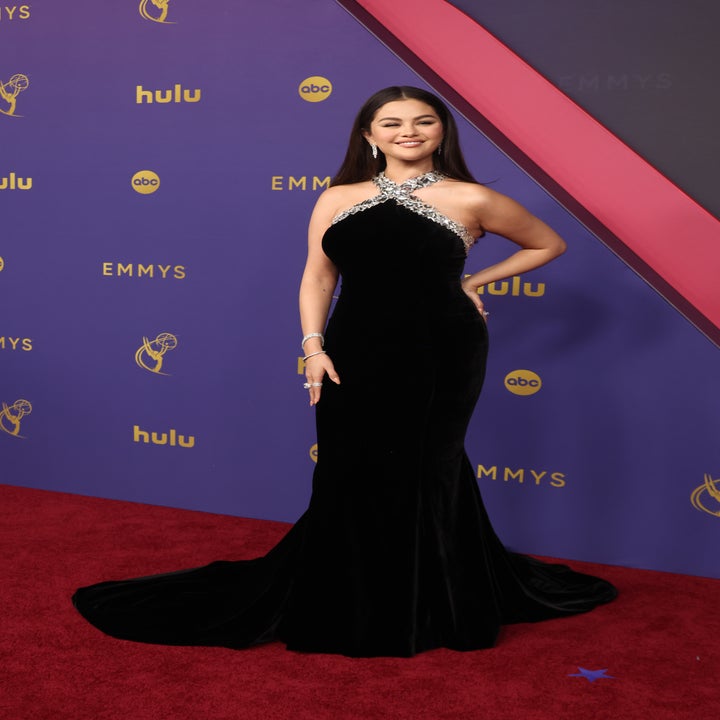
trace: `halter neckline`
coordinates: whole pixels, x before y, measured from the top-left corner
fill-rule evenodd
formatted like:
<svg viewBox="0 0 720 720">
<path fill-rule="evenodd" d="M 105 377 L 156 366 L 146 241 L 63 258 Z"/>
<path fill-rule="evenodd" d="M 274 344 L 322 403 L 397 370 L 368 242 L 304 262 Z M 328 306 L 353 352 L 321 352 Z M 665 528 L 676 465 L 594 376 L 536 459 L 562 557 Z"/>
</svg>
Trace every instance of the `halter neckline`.
<svg viewBox="0 0 720 720">
<path fill-rule="evenodd" d="M 467 228 L 461 224 L 444 215 L 433 206 L 428 204 L 412 193 L 416 190 L 427 187 L 446 178 L 444 174 L 433 170 L 398 184 L 386 177 L 382 172 L 372 178 L 372 182 L 378 189 L 378 194 L 354 205 L 341 212 L 333 218 L 331 224 L 335 225 L 346 218 L 391 200 L 411 211 L 449 229 L 461 239 L 464 245 L 466 253 L 476 240 Z"/>
<path fill-rule="evenodd" d="M 372 178 L 373 183 L 381 190 L 391 190 L 406 192 L 411 192 L 428 186 L 445 179 L 445 175 L 439 172 L 433 170 L 421 175 L 406 180 L 398 184 L 389 178 L 382 172 Z"/>
</svg>

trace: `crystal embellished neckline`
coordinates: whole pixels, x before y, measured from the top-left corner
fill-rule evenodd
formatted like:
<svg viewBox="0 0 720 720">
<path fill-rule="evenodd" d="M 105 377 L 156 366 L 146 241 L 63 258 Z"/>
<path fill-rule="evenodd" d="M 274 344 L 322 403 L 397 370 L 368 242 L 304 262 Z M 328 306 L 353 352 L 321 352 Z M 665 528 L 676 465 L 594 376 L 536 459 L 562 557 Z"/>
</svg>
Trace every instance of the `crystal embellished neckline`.
<svg viewBox="0 0 720 720">
<path fill-rule="evenodd" d="M 382 172 L 372 178 L 372 182 L 379 190 L 378 194 L 351 206 L 334 217 L 331 224 L 334 225 L 353 215 L 363 212 L 378 205 L 392 200 L 411 211 L 449 229 L 461 239 L 467 253 L 476 240 L 466 227 L 439 212 L 436 208 L 426 203 L 412 193 L 416 190 L 429 186 L 446 178 L 444 174 L 433 170 L 422 175 L 409 179 L 398 184 L 386 177 Z"/>
<path fill-rule="evenodd" d="M 386 177 L 385 172 L 381 172 L 372 179 L 373 183 L 380 189 L 385 191 L 409 193 L 429 186 L 446 178 L 446 176 L 439 172 L 433 170 L 419 176 L 411 178 L 400 183 L 398 183 Z"/>
</svg>

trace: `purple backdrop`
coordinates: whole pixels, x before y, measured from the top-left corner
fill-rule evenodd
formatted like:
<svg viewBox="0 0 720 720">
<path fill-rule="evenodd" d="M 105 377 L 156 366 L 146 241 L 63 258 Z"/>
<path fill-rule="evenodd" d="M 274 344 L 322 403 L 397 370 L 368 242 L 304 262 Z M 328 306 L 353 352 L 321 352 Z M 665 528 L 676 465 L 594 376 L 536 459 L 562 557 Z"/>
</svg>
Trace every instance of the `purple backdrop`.
<svg viewBox="0 0 720 720">
<path fill-rule="evenodd" d="M 332 0 L 272 0 L 261 4 L 168 2 L 165 23 L 158 7 L 133 0 L 108 4 L 80 0 L 68 5 L 24 4 L 11 14 L 0 8 L 0 139 L 0 195 L 2 226 L 0 249 L 0 479 L 6 483 L 242 515 L 294 521 L 309 499 L 315 425 L 298 370 L 297 288 L 305 254 L 305 227 L 313 202 L 342 157 L 350 124 L 361 102 L 381 85 L 424 83 Z M 484 291 L 491 316 L 491 355 L 486 388 L 470 429 L 467 446 L 493 521 L 504 540 L 516 550 L 720 577 L 720 565 L 711 551 L 720 530 L 720 504 L 702 481 L 720 476 L 717 350 L 469 124 L 459 117 L 464 149 L 477 178 L 518 199 L 557 229 L 569 242 L 569 253 L 548 268 Z M 512 250 L 506 241 L 490 236 L 471 251 L 469 272 Z"/>
</svg>

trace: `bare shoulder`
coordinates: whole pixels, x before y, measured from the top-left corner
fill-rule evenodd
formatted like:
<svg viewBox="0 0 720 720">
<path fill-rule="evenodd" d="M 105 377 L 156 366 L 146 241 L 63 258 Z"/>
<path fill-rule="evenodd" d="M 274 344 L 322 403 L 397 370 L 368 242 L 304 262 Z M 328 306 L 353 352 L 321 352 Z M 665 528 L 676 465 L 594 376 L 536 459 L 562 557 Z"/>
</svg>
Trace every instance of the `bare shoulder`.
<svg viewBox="0 0 720 720">
<path fill-rule="evenodd" d="M 345 210 L 377 193 L 371 181 L 358 183 L 333 186 L 323 191 L 318 198 L 314 207 L 310 223 L 311 232 L 322 233 L 330 226 L 334 218 Z"/>
<path fill-rule="evenodd" d="M 508 199 L 507 196 L 501 194 L 481 184 L 456 180 L 449 180 L 451 184 L 453 195 L 473 209 L 480 210 L 487 208 L 498 202 Z"/>
<path fill-rule="evenodd" d="M 322 192 L 317 201 L 315 208 L 324 214 L 327 213 L 332 216 L 336 215 L 355 204 L 377 193 L 371 181 L 333 186 Z"/>
<path fill-rule="evenodd" d="M 472 183 L 458 183 L 458 194 L 462 196 L 461 200 L 476 222 L 487 231 L 496 232 L 496 228 L 503 228 L 520 223 L 527 223 L 533 216 L 521 205 L 510 197 L 483 185 Z"/>
</svg>

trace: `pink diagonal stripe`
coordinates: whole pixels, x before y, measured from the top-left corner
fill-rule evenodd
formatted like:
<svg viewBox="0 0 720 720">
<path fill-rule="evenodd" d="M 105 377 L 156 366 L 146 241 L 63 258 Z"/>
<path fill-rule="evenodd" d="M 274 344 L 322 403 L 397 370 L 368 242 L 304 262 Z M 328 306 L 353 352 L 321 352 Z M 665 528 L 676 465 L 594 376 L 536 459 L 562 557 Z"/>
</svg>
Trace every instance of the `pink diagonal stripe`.
<svg viewBox="0 0 720 720">
<path fill-rule="evenodd" d="M 411 51 L 614 234 L 716 327 L 720 327 L 720 222 L 477 23 L 443 0 L 361 0 L 357 2 Z"/>
</svg>

